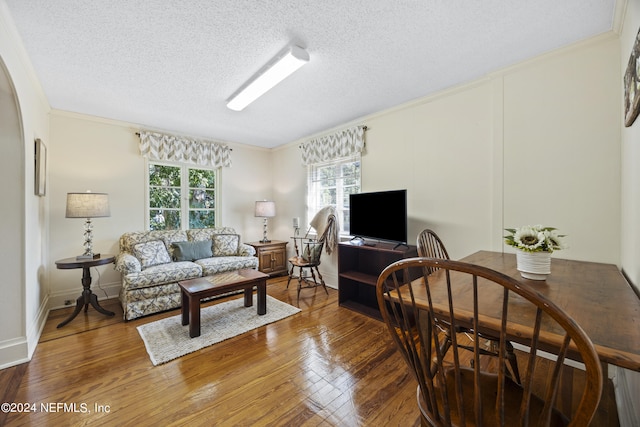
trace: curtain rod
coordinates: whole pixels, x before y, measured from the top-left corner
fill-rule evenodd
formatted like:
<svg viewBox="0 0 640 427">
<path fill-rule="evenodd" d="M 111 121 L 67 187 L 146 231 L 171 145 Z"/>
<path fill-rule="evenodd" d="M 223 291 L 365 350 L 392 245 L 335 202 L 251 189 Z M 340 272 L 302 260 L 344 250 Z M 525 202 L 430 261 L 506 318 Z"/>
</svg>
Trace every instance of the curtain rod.
<svg viewBox="0 0 640 427">
<path fill-rule="evenodd" d="M 364 129 L 362 130 L 367 131 L 368 129 L 368 128 L 366 125 L 361 127 Z M 135 132 L 135 135 L 139 137 L 140 136 L 140 132 Z M 234 149 L 230 148 L 231 151 L 234 151 L 232 150 Z M 300 145 L 299 148 L 301 147 Z"/>
<path fill-rule="evenodd" d="M 135 135 L 139 137 L 140 137 L 140 132 L 135 132 Z M 222 144 L 228 147 L 226 144 L 216 142 L 216 143 L 221 144 Z M 233 151 L 233 149 L 231 148 L 228 149 L 231 151 Z M 215 142 L 214 140 L 213 142 Z"/>
</svg>

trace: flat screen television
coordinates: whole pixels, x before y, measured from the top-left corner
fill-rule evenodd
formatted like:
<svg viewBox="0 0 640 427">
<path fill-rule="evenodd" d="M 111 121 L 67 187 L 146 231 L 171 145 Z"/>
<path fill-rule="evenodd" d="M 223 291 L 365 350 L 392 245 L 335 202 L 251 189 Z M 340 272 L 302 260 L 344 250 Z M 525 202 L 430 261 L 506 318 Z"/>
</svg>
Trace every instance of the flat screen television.
<svg viewBox="0 0 640 427">
<path fill-rule="evenodd" d="M 403 243 L 407 243 L 407 190 L 393 190 L 376 192 L 350 194 L 349 201 L 349 212 L 350 234 L 355 237 L 365 238 Z"/>
</svg>

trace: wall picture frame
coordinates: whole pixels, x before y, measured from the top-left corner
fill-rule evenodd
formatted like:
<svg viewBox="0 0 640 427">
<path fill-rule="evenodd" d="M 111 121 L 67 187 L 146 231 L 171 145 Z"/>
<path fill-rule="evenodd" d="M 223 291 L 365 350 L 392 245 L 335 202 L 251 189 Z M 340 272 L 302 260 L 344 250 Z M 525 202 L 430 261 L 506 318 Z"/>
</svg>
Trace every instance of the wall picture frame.
<svg viewBox="0 0 640 427">
<path fill-rule="evenodd" d="M 34 158 L 35 166 L 35 172 L 34 193 L 38 196 L 46 196 L 46 188 L 47 148 L 43 141 L 38 138 L 34 140 L 35 154 Z"/>
<path fill-rule="evenodd" d="M 640 29 L 634 42 L 627 67 L 624 77 L 624 95 L 625 127 L 630 127 L 634 122 L 640 112 Z"/>
</svg>

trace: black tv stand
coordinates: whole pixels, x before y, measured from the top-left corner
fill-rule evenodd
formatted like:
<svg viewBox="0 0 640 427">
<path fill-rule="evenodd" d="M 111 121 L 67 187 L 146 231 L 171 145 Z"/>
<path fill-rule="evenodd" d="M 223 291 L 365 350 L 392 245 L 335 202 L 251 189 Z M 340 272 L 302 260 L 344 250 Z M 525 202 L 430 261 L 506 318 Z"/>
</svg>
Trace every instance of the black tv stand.
<svg viewBox="0 0 640 427">
<path fill-rule="evenodd" d="M 364 245 L 357 245 L 350 242 L 343 242 L 338 245 L 338 270 L 339 292 L 339 305 L 380 320 L 381 316 L 378 306 L 375 288 L 378 277 L 384 268 L 394 262 L 403 259 L 417 256 L 417 247 L 404 244 L 395 245 L 391 242 L 377 242 L 375 247 Z"/>
<path fill-rule="evenodd" d="M 407 248 L 409 248 L 409 245 L 405 242 L 400 242 L 396 244 L 393 248 L 393 250 L 397 249 L 398 247 L 403 246 Z"/>
</svg>

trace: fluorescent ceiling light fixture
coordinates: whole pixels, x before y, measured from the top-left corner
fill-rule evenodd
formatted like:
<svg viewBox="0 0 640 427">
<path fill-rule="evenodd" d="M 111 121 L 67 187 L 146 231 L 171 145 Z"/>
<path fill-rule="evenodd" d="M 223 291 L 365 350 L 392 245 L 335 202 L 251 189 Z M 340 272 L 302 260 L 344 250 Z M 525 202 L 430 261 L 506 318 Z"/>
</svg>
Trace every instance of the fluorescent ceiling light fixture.
<svg viewBox="0 0 640 427">
<path fill-rule="evenodd" d="M 236 111 L 240 111 L 294 72 L 309 61 L 309 55 L 304 49 L 298 46 L 293 45 L 285 48 L 260 70 L 227 100 L 227 107 Z"/>
</svg>

